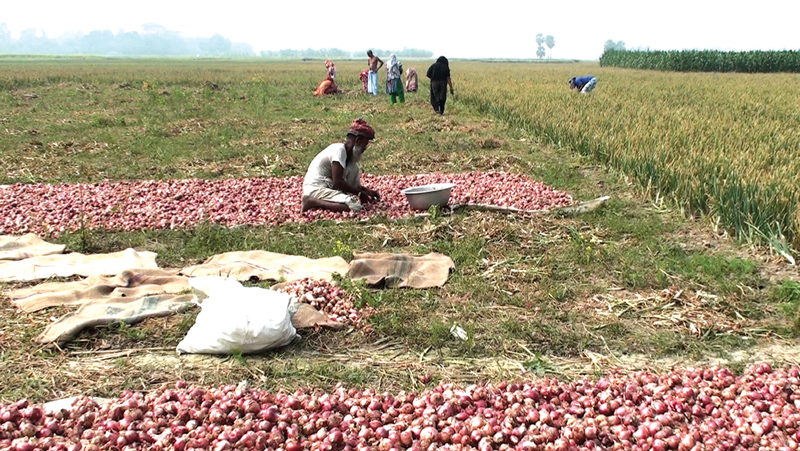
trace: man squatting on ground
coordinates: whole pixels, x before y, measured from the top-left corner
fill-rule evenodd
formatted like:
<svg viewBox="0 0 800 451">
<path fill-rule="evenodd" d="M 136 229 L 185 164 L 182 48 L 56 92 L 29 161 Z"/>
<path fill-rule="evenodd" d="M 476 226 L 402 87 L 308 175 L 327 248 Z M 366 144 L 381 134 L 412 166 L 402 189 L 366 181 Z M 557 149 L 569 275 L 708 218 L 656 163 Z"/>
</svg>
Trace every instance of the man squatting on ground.
<svg viewBox="0 0 800 451">
<path fill-rule="evenodd" d="M 378 192 L 361 185 L 360 180 L 360 169 L 358 164 L 370 141 L 374 139 L 374 129 L 368 125 L 366 121 L 359 118 L 354 121 L 347 134 L 346 141 L 341 143 L 332 144 L 318 154 L 312 161 L 305 176 L 303 184 L 302 211 L 313 209 L 325 209 L 333 211 L 359 211 L 363 208 L 361 202 L 381 201 Z"/>
</svg>

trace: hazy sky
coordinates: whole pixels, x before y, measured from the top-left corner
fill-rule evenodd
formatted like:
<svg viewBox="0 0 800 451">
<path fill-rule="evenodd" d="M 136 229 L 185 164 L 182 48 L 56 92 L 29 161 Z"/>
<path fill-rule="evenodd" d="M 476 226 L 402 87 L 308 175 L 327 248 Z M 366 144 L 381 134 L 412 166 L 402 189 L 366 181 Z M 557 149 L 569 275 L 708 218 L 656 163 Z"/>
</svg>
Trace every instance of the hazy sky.
<svg viewBox="0 0 800 451">
<path fill-rule="evenodd" d="M 797 23 L 800 7 L 799 0 L 764 0 L 752 2 L 690 0 L 652 1 L 554 1 L 540 2 L 521 0 L 463 1 L 359 1 L 277 0 L 255 1 L 230 0 L 217 2 L 171 0 L 140 0 L 133 2 L 85 0 L 3 0 L 0 4 L 0 23 L 5 22 L 15 39 L 22 30 L 34 28 L 53 38 L 61 34 L 96 30 L 141 31 L 142 24 L 155 23 L 188 37 L 209 37 L 217 33 L 235 42 L 247 42 L 257 52 L 264 50 L 337 48 L 355 52 L 369 47 L 385 49 L 417 48 L 456 58 L 532 58 L 536 54 L 535 34 L 542 33 L 555 36 L 554 58 L 597 59 L 606 40 L 624 41 L 628 48 L 648 46 L 652 49 L 680 49 L 689 48 L 735 50 L 800 50 L 800 34 Z"/>
</svg>

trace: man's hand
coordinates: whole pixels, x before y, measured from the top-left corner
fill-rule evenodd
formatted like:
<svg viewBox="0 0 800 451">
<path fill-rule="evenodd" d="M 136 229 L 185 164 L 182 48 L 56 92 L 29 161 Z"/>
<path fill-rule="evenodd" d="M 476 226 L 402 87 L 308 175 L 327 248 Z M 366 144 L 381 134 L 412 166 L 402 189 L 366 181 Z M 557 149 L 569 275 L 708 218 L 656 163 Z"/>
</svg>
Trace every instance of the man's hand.
<svg viewBox="0 0 800 451">
<path fill-rule="evenodd" d="M 380 201 L 380 197 L 377 191 L 368 188 L 362 187 L 360 192 L 359 197 L 362 202 L 374 202 L 372 201 L 378 202 Z"/>
</svg>

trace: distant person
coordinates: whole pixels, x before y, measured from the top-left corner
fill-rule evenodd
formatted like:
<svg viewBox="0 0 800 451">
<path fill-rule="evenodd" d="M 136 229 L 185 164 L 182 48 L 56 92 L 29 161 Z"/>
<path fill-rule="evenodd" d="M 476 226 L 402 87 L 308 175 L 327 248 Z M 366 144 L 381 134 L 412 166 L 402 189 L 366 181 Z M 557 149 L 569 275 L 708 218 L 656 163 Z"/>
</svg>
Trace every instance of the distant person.
<svg viewBox="0 0 800 451">
<path fill-rule="evenodd" d="M 575 89 L 582 94 L 586 94 L 592 91 L 595 87 L 598 81 L 596 77 L 592 75 L 586 75 L 588 76 L 577 77 L 573 77 L 568 80 L 569 85 L 570 89 Z"/>
<path fill-rule="evenodd" d="M 325 64 L 327 71 L 327 78 L 320 83 L 314 93 L 315 96 L 334 94 L 339 92 L 339 89 L 334 80 L 337 72 L 334 63 L 329 60 L 325 60 Z"/>
<path fill-rule="evenodd" d="M 362 83 L 363 89 L 364 92 L 368 92 L 368 88 L 369 70 L 365 69 L 363 70 L 362 70 L 359 77 Z"/>
<path fill-rule="evenodd" d="M 449 86 L 451 95 L 454 95 L 454 92 L 448 60 L 444 56 L 440 56 L 434 64 L 430 66 L 427 72 L 427 78 L 431 79 L 430 88 L 430 93 L 431 105 L 436 113 L 443 115 L 447 98 L 447 87 Z"/>
<path fill-rule="evenodd" d="M 411 67 L 407 69 L 405 76 L 406 76 L 406 92 L 416 92 L 418 87 L 418 75 L 415 68 Z"/>
<path fill-rule="evenodd" d="M 324 64 L 327 70 L 329 79 L 334 80 L 336 76 L 337 72 L 335 65 L 331 60 L 326 60 Z"/>
<path fill-rule="evenodd" d="M 404 90 L 401 78 L 403 73 L 402 63 L 399 62 L 395 54 L 392 53 L 386 66 L 386 81 L 387 91 L 390 95 L 390 103 L 393 104 L 397 103 L 398 98 L 400 103 L 404 103 Z"/>
<path fill-rule="evenodd" d="M 368 92 L 374 95 L 378 95 L 378 71 L 385 63 L 378 57 L 373 54 L 372 50 L 367 50 L 367 56 L 369 57 L 368 62 L 369 77 L 368 82 Z"/>
<path fill-rule="evenodd" d="M 312 209 L 323 209 L 333 211 L 361 211 L 363 202 L 380 202 L 380 196 L 378 192 L 361 185 L 359 163 L 370 142 L 375 136 L 374 129 L 365 121 L 359 118 L 354 121 L 347 134 L 345 142 L 332 144 L 320 152 L 312 161 L 303 180 L 302 207 L 303 212 Z"/>
</svg>

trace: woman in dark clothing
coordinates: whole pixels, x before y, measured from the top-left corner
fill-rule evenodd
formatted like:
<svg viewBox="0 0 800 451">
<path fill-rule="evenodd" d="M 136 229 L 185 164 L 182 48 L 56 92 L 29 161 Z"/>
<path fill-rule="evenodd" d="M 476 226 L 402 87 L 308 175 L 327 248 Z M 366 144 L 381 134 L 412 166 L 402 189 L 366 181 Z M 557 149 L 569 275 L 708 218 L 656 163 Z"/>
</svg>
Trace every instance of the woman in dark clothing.
<svg viewBox="0 0 800 451">
<path fill-rule="evenodd" d="M 450 75 L 449 62 L 444 56 L 440 56 L 434 64 L 430 66 L 427 72 L 427 77 L 431 80 L 430 84 L 431 104 L 436 113 L 443 115 L 447 96 L 447 87 L 449 86 L 451 94 L 454 94 L 453 87 Z"/>
</svg>

